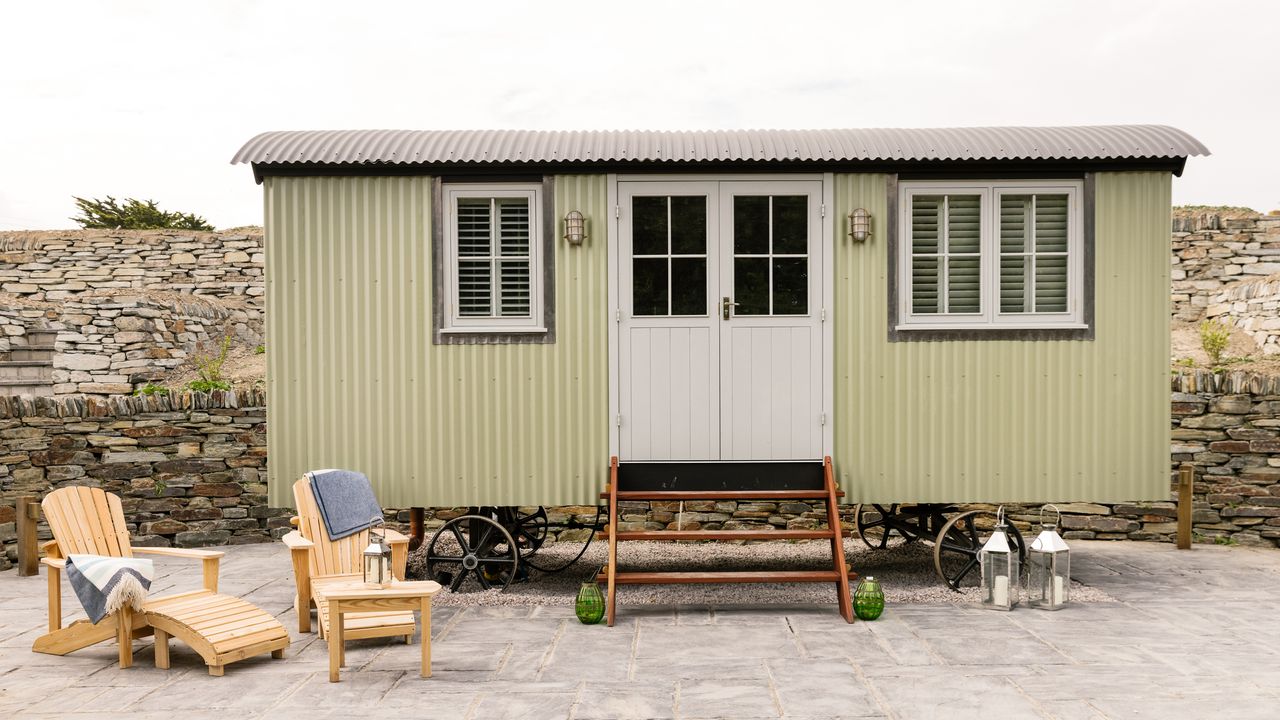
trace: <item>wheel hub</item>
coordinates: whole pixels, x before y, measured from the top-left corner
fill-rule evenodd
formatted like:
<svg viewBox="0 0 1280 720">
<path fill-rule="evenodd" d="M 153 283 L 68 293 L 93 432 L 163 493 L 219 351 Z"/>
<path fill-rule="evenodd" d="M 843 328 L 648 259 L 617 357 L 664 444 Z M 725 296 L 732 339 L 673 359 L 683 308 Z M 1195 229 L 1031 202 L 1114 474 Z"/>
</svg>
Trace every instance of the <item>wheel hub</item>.
<svg viewBox="0 0 1280 720">
<path fill-rule="evenodd" d="M 476 555 L 472 554 L 468 554 L 463 557 L 462 562 L 463 567 L 467 570 L 473 570 L 478 567 L 479 561 Z"/>
</svg>

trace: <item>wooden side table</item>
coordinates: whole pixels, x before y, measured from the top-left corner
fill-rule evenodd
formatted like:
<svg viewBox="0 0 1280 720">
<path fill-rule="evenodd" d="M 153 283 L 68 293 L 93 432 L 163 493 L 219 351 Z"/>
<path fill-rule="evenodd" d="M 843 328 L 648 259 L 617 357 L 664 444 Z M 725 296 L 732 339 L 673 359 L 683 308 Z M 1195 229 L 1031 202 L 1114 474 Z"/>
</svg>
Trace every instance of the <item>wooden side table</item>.
<svg viewBox="0 0 1280 720">
<path fill-rule="evenodd" d="M 345 664 L 344 613 L 357 612 L 408 610 L 420 610 L 421 644 L 421 677 L 431 677 L 430 620 L 431 597 L 442 588 L 435 581 L 417 581 L 393 582 L 389 588 L 368 587 L 362 581 L 354 580 L 347 584 L 334 587 L 326 592 L 330 622 L 330 630 L 327 636 L 329 647 L 329 682 L 339 682 L 339 668 Z"/>
</svg>

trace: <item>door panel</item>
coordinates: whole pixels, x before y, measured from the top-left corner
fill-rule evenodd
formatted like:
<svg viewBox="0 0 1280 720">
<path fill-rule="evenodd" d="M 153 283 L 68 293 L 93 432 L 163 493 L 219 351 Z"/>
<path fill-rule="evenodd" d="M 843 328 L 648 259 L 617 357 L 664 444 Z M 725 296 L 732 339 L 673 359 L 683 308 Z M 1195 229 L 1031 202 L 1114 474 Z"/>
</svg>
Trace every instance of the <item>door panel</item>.
<svg viewBox="0 0 1280 720">
<path fill-rule="evenodd" d="M 619 440 L 620 457 L 629 460 L 718 460 L 720 436 L 718 319 L 713 310 L 718 291 L 718 266 L 714 252 L 718 223 L 716 204 L 718 189 L 715 183 L 622 183 L 619 191 L 620 307 L 619 409 L 623 419 Z"/>
<path fill-rule="evenodd" d="M 721 318 L 721 460 L 784 460 L 821 458 L 822 431 L 821 234 L 821 182 L 774 182 L 724 182 L 720 189 L 722 239 L 720 256 L 722 287 L 732 303 L 728 319 Z"/>
<path fill-rule="evenodd" d="M 821 458 L 822 449 L 821 218 L 821 183 L 816 181 L 738 182 L 634 182 L 619 182 L 619 452 L 622 460 L 788 460 Z M 725 299 L 732 303 L 725 317 Z"/>
</svg>

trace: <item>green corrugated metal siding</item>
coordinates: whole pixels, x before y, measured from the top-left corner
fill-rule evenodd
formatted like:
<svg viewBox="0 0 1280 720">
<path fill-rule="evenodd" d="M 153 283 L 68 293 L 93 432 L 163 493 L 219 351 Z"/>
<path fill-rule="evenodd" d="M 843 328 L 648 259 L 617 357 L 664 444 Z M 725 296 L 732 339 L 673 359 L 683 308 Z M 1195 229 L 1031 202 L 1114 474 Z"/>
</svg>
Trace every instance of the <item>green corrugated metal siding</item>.
<svg viewBox="0 0 1280 720">
<path fill-rule="evenodd" d="M 546 345 L 433 345 L 431 324 L 430 179 L 421 177 L 270 177 L 265 181 L 267 262 L 270 502 L 292 507 L 291 482 L 308 469 L 331 467 L 357 469 L 369 475 L 384 506 L 589 503 L 603 485 L 608 458 L 607 273 L 603 219 L 607 217 L 605 177 L 558 176 L 554 190 L 558 217 L 575 208 L 597 222 L 587 243 L 573 249 L 559 239 L 555 242 L 557 341 Z"/>
<path fill-rule="evenodd" d="M 1099 173 L 1096 186 L 1096 339 L 1092 341 L 887 342 L 886 241 L 880 233 L 861 246 L 839 236 L 835 253 L 835 461 L 850 501 L 919 502 L 1167 499 L 1168 493 L 1169 424 L 1168 419 L 1170 177 L 1168 173 Z M 882 230 L 886 216 L 886 178 L 882 175 L 839 175 L 836 179 L 836 218 L 844 218 L 853 208 L 866 207 Z"/>
</svg>

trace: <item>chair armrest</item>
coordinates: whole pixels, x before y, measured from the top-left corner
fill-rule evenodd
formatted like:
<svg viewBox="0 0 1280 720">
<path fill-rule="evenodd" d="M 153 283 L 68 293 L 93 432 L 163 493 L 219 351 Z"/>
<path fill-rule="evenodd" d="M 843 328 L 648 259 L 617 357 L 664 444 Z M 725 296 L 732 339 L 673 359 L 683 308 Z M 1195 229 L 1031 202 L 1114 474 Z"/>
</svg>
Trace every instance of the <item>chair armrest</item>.
<svg viewBox="0 0 1280 720">
<path fill-rule="evenodd" d="M 47 557 L 55 558 L 59 558 L 63 557 L 61 550 L 56 540 L 48 540 L 40 545 L 40 548 Z"/>
<path fill-rule="evenodd" d="M 60 569 L 58 570 L 64 569 L 66 560 L 61 558 L 55 558 L 45 557 L 41 559 L 41 563 L 51 568 Z"/>
<path fill-rule="evenodd" d="M 283 543 L 292 550 L 309 550 L 314 547 L 314 543 L 302 536 L 300 532 L 295 530 L 285 534 L 282 538 Z"/>
<path fill-rule="evenodd" d="M 203 585 L 206 589 L 216 593 L 218 589 L 219 566 L 220 560 L 226 553 L 219 551 L 211 551 L 194 549 L 163 547 L 132 547 L 134 553 L 202 560 Z"/>
<path fill-rule="evenodd" d="M 381 531 L 386 542 L 390 545 L 394 545 L 409 542 L 410 538 L 397 531 L 390 529 L 386 529 L 385 531 Z"/>
<path fill-rule="evenodd" d="M 164 547 L 131 547 L 134 554 L 146 554 L 164 556 L 179 557 L 204 560 L 209 559 L 214 559 L 223 557 L 225 553 L 221 551 L 211 551 L 195 549 Z"/>
</svg>

